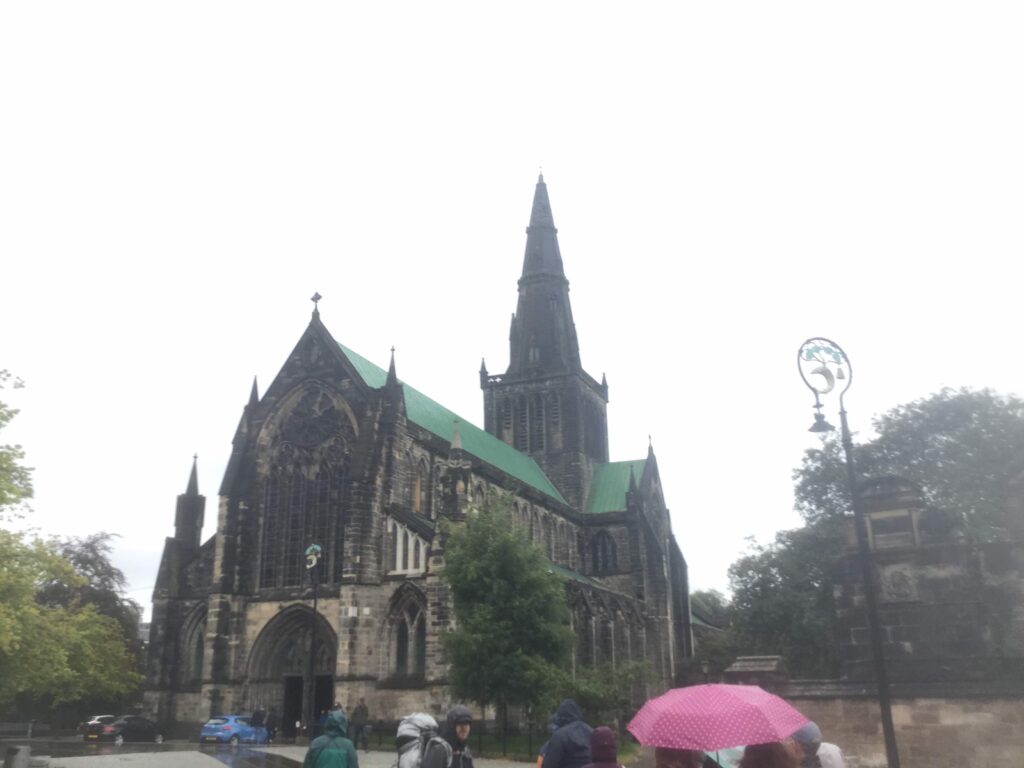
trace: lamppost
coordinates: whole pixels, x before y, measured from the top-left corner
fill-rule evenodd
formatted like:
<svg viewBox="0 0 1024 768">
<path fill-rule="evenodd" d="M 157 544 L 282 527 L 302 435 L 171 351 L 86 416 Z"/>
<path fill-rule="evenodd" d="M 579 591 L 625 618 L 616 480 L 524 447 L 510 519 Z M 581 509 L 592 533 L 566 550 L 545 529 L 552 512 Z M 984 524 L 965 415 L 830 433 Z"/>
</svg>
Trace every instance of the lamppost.
<svg viewBox="0 0 1024 768">
<path fill-rule="evenodd" d="M 852 383 L 852 366 L 844 350 L 833 341 L 819 337 L 809 339 L 800 346 L 798 353 L 798 369 L 805 384 L 814 394 L 814 422 L 808 431 L 815 433 L 826 433 L 835 430 L 822 413 L 821 396 L 831 394 L 839 382 L 846 381 L 839 393 L 839 409 L 841 442 L 844 449 L 848 483 L 854 512 L 856 534 L 866 602 L 868 624 L 884 738 L 889 768 L 899 768 L 899 759 L 892 719 L 889 686 L 884 656 L 878 612 L 875 579 L 868 543 L 866 525 L 856 479 L 852 440 L 843 397 Z"/>
<path fill-rule="evenodd" d="M 309 573 L 313 591 L 312 611 L 310 615 L 307 688 L 305 697 L 307 733 L 311 739 L 313 735 L 313 727 L 316 721 L 315 708 L 315 670 L 314 665 L 318 588 L 317 565 L 322 554 L 322 547 L 314 543 L 305 550 L 306 568 Z"/>
</svg>

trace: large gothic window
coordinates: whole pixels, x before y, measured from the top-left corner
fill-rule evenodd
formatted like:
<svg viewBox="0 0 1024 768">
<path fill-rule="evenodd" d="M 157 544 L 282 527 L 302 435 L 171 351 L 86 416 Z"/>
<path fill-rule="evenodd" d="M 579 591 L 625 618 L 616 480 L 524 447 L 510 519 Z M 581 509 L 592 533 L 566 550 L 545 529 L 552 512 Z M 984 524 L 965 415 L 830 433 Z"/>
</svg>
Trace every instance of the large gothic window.
<svg viewBox="0 0 1024 768">
<path fill-rule="evenodd" d="M 355 417 L 348 405 L 338 394 L 315 383 L 308 383 L 284 401 L 260 433 L 258 440 L 260 452 L 257 463 L 264 479 L 260 513 L 261 526 L 257 575 L 259 588 L 299 587 L 308 580 L 304 553 L 309 544 L 318 543 L 324 551 L 316 574 L 322 583 L 337 583 L 341 579 L 343 567 L 344 510 L 347 500 L 349 446 L 358 438 Z"/>
<path fill-rule="evenodd" d="M 261 552 L 260 583 L 261 588 L 300 586 L 305 578 L 305 549 L 312 543 L 319 543 L 325 550 L 319 573 L 321 581 L 332 582 L 340 579 L 344 532 L 341 511 L 345 474 L 340 470 L 323 465 L 311 473 L 298 466 L 274 468 L 266 482 L 263 509 L 263 532 Z"/>
</svg>

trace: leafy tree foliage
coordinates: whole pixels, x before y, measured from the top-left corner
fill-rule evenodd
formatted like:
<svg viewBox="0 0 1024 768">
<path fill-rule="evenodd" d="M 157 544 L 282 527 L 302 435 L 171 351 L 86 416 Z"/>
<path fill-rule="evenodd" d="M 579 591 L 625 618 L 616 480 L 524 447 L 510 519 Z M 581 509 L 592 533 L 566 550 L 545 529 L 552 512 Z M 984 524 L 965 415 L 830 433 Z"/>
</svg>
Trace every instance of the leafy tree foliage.
<svg viewBox="0 0 1024 768">
<path fill-rule="evenodd" d="M 621 729 L 625 727 L 630 713 L 634 712 L 644 701 L 644 684 L 650 673 L 649 665 L 644 662 L 627 662 L 616 665 L 604 664 L 591 668 L 577 668 L 574 680 L 565 671 L 552 689 L 553 695 L 544 712 L 554 712 L 559 701 L 566 696 L 573 698 L 580 707 L 588 723 L 618 723 Z"/>
<path fill-rule="evenodd" d="M 946 389 L 933 395 L 896 408 L 872 420 L 877 436 L 871 441 L 855 447 L 855 462 L 860 478 L 895 475 L 919 484 L 929 505 L 948 513 L 950 520 L 968 528 L 974 536 L 983 539 L 996 538 L 1016 522 L 1008 519 L 1009 483 L 1024 470 L 1024 399 L 999 395 L 990 390 Z M 808 522 L 852 513 L 841 447 L 836 435 L 830 435 L 820 449 L 808 450 L 800 468 L 795 471 L 797 508 Z"/>
<path fill-rule="evenodd" d="M 18 516 L 26 499 L 31 498 L 33 491 L 31 480 L 31 470 L 23 466 L 24 452 L 19 444 L 0 444 L 0 521 Z M 18 414 L 17 410 L 0 401 L 0 431 Z M 13 377 L 7 370 L 0 370 L 0 391 L 9 385 L 16 389 L 23 387 L 22 381 Z"/>
<path fill-rule="evenodd" d="M 528 541 L 512 527 L 511 501 L 503 496 L 469 517 L 465 524 L 447 527 L 444 576 L 452 591 L 456 628 L 444 637 L 450 668 L 450 681 L 457 695 L 484 704 L 497 704 L 502 710 L 509 705 L 535 705 L 543 701 L 551 682 L 560 680 L 559 671 L 567 662 L 572 640 L 562 580 L 551 572 L 542 550 Z"/>
<path fill-rule="evenodd" d="M 774 542 L 767 545 L 752 544 L 750 551 L 731 566 L 729 571 L 733 594 L 730 645 L 745 655 L 782 655 L 791 674 L 797 677 L 829 677 L 836 673 L 832 572 L 841 549 L 841 532 L 836 521 L 822 521 L 797 529 L 778 533 Z"/>
<path fill-rule="evenodd" d="M 38 540 L 28 540 L 24 535 L 0 529 L 0 711 L 17 704 L 19 712 L 48 711 L 63 704 L 89 699 L 113 700 L 134 689 L 141 679 L 133 670 L 133 660 L 118 623 L 111 617 L 100 615 L 93 605 L 47 606 L 37 600 L 40 585 L 55 583 L 80 586 L 82 579 L 52 545 Z"/>
<path fill-rule="evenodd" d="M 40 585 L 36 599 L 44 605 L 67 608 L 90 605 L 100 614 L 116 619 L 126 640 L 133 646 L 136 642 L 141 608 L 136 602 L 122 596 L 127 584 L 124 573 L 111 563 L 112 542 L 116 535 L 105 532 L 99 532 L 82 538 L 72 537 L 53 539 L 53 546 L 80 578 L 73 581 L 65 579 L 53 579 Z"/>
</svg>

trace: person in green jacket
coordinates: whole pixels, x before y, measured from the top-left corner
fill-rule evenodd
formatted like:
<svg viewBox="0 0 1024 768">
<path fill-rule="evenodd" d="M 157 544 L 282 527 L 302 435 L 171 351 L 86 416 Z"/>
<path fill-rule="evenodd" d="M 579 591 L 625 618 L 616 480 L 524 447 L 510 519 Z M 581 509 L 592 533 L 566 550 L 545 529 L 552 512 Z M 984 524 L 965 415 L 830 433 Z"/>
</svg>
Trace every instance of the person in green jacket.
<svg viewBox="0 0 1024 768">
<path fill-rule="evenodd" d="M 322 734 L 311 743 L 303 762 L 303 768 L 358 768 L 358 759 L 354 745 L 346 736 L 348 728 L 348 719 L 343 710 L 339 708 L 329 712 Z"/>
</svg>

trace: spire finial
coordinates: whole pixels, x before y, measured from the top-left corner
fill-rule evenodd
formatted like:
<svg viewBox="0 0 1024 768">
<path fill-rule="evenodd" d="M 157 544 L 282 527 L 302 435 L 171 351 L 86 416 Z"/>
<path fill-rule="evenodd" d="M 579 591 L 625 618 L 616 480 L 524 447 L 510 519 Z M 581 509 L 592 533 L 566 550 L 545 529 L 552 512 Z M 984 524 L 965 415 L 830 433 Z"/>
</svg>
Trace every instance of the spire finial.
<svg viewBox="0 0 1024 768">
<path fill-rule="evenodd" d="M 539 166 L 539 174 L 538 183 L 544 183 L 543 170 L 542 166 Z"/>
<path fill-rule="evenodd" d="M 386 383 L 390 386 L 396 384 L 397 380 L 395 360 L 395 348 L 392 344 L 390 351 L 391 355 L 390 360 Z"/>
<path fill-rule="evenodd" d="M 319 317 L 318 303 L 323 297 L 316 291 L 310 299 L 314 304 L 313 317 Z"/>
<path fill-rule="evenodd" d="M 186 495 L 193 496 L 198 496 L 197 464 L 198 454 L 194 452 L 193 459 L 193 463 L 186 491 Z"/>
<path fill-rule="evenodd" d="M 257 378 L 254 374 L 253 382 L 250 394 L 250 397 L 248 405 L 251 407 L 257 405 L 259 401 Z"/>
</svg>

